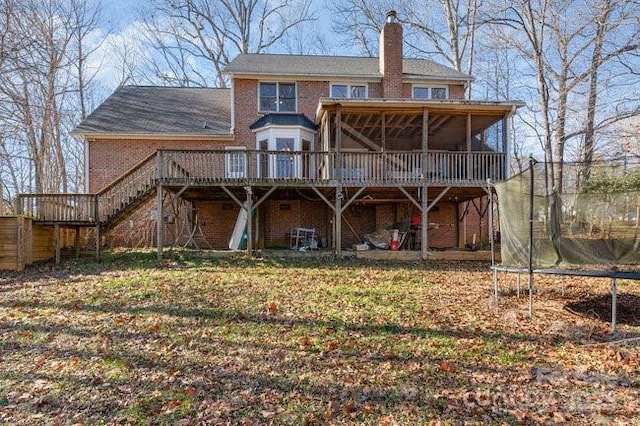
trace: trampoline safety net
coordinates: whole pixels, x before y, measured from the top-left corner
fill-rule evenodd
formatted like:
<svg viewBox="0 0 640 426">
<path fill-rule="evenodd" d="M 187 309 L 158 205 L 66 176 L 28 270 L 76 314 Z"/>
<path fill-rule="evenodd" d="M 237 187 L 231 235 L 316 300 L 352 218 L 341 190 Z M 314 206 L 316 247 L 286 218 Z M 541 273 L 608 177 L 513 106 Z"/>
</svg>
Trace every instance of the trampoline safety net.
<svg viewBox="0 0 640 426">
<path fill-rule="evenodd" d="M 564 163 L 562 167 L 563 175 L 562 188 L 551 188 L 547 178 L 551 173 L 550 164 L 535 163 L 530 168 L 506 181 L 494 185 L 497 194 L 500 226 L 501 259 L 503 265 L 520 267 L 528 265 L 529 253 L 529 225 L 531 200 L 533 200 L 533 267 L 542 268 L 563 264 L 636 265 L 640 263 L 640 166 L 621 160 L 590 164 L 587 172 L 583 163 Z"/>
</svg>

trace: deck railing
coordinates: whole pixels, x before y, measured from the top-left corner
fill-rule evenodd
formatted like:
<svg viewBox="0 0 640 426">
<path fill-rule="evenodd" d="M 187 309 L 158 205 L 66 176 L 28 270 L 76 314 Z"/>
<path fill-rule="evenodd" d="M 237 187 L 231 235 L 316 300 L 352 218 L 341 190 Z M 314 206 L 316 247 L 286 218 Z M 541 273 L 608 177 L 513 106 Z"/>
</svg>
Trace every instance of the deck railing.
<svg viewBox="0 0 640 426">
<path fill-rule="evenodd" d="M 422 166 L 422 152 L 393 151 L 381 152 L 343 152 L 339 154 L 332 152 L 228 150 L 224 151 L 166 150 L 162 152 L 162 168 L 161 175 L 165 181 L 199 184 L 235 182 L 258 183 L 262 182 L 313 183 L 341 182 L 345 184 L 364 185 L 398 185 L 409 184 L 420 185 L 425 178 L 428 183 L 463 185 L 485 183 L 488 178 L 497 181 L 505 178 L 505 155 L 500 153 L 476 152 L 429 151 L 426 155 L 426 165 Z"/>
<path fill-rule="evenodd" d="M 157 151 L 140 162 L 97 194 L 97 200 L 98 220 L 101 222 L 106 222 L 125 208 L 132 202 L 145 194 L 154 188 L 158 181 L 158 172 L 159 168 L 157 159 L 160 154 Z"/>
<path fill-rule="evenodd" d="M 167 185 L 206 185 L 217 184 L 242 185 L 249 184 L 385 186 L 403 186 L 424 184 L 470 186 L 485 184 L 487 180 L 500 181 L 506 178 L 506 154 L 487 152 L 432 151 L 424 153 L 412 151 L 361 152 L 279 151 L 226 150 L 159 150 L 139 163 L 97 194 L 20 194 L 18 200 L 18 213 L 29 215 L 40 220 L 56 222 L 97 223 L 107 223 L 138 201 L 149 195 L 159 183 Z"/>
<path fill-rule="evenodd" d="M 330 180 L 331 172 L 334 168 L 336 154 L 330 152 L 268 151 L 228 150 L 223 151 L 201 150 L 163 150 L 162 155 L 162 169 L 161 174 L 165 182 L 170 183 L 208 184 L 213 183 L 232 183 L 236 182 L 255 183 L 267 182 L 310 183 Z"/>
<path fill-rule="evenodd" d="M 37 219 L 62 222 L 89 223 L 95 222 L 95 218 L 96 194 L 80 194 L 68 193 L 66 194 L 20 194 L 18 200 L 18 205 L 17 209 L 19 214 L 23 214 Z"/>
</svg>

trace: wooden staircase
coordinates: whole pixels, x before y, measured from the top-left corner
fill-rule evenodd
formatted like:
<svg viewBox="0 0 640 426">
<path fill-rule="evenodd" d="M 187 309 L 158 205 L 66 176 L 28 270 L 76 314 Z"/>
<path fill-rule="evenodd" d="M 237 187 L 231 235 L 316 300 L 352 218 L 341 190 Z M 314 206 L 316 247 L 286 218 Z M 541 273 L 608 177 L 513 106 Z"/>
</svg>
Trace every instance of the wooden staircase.
<svg viewBox="0 0 640 426">
<path fill-rule="evenodd" d="M 66 225 L 87 226 L 98 226 L 103 230 L 109 230 L 125 219 L 143 204 L 150 200 L 157 192 L 160 168 L 158 162 L 159 154 L 156 152 L 147 157 L 98 193 L 90 194 L 19 194 L 18 199 L 18 214 L 26 215 L 40 222 L 53 224 L 62 223 Z"/>
</svg>

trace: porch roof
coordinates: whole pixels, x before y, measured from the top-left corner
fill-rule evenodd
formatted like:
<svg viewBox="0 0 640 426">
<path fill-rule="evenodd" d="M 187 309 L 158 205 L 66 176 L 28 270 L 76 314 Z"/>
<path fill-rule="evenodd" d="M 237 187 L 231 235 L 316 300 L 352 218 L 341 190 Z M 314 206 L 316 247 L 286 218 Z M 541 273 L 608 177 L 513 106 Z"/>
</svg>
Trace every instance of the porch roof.
<svg viewBox="0 0 640 426">
<path fill-rule="evenodd" d="M 361 99 L 320 97 L 316 113 L 316 121 L 320 119 L 324 111 L 335 111 L 339 105 L 343 111 L 378 112 L 397 112 L 418 113 L 426 109 L 431 112 L 442 113 L 440 112 L 482 114 L 508 114 L 525 105 L 522 101 L 517 100 L 509 101 L 483 101 L 450 99 L 444 100 L 402 99 L 372 98 Z"/>
<path fill-rule="evenodd" d="M 506 101 L 425 100 L 411 99 L 360 99 L 326 98 L 322 97 L 319 101 L 316 113 L 316 121 L 321 123 L 324 114 L 335 114 L 340 108 L 341 116 L 341 127 L 355 143 L 354 147 L 359 147 L 376 150 L 381 148 L 381 143 L 384 139 L 392 144 L 386 148 L 397 149 L 420 149 L 424 123 L 423 117 L 424 111 L 428 111 L 428 133 L 430 149 L 442 149 L 446 150 L 466 145 L 468 129 L 473 136 L 479 134 L 512 113 L 524 104 L 519 101 Z M 468 127 L 467 114 L 472 116 Z M 477 139 L 471 143 L 479 143 Z"/>
</svg>

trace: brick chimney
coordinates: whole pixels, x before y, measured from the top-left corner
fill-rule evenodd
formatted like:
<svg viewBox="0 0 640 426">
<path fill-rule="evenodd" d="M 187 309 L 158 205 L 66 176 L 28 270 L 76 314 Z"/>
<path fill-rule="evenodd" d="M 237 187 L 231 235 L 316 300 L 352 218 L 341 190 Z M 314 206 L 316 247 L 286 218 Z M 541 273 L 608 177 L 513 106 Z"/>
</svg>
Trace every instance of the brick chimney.
<svg viewBox="0 0 640 426">
<path fill-rule="evenodd" d="M 403 33 L 402 26 L 397 19 L 397 15 L 395 11 L 389 11 L 386 15 L 385 23 L 380 35 L 379 60 L 380 73 L 382 74 L 383 98 L 402 98 L 402 83 L 403 67 L 402 63 L 403 57 Z"/>
</svg>

